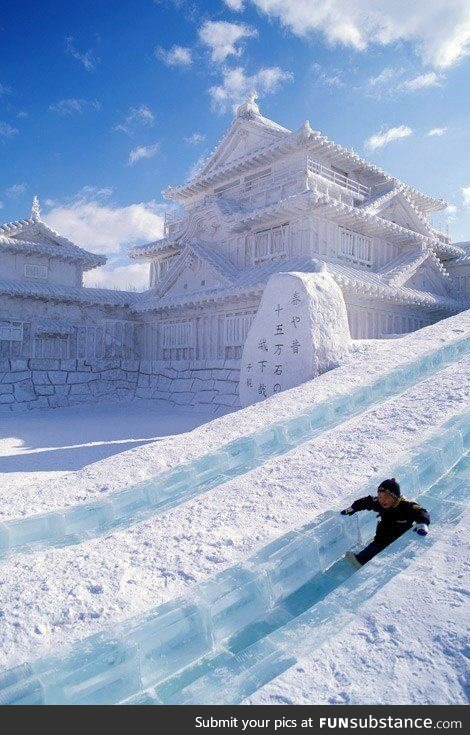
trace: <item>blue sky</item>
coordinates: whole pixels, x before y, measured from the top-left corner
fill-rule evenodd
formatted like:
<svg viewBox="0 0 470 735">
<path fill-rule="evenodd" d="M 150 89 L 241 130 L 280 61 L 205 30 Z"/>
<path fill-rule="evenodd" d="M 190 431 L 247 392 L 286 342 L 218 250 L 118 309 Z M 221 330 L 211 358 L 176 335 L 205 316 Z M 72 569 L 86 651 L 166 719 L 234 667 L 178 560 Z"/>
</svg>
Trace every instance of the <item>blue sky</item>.
<svg viewBox="0 0 470 735">
<path fill-rule="evenodd" d="M 340 0 L 216 0 L 194 3 L 189 0 L 117 0 L 113 3 L 79 0 L 73 3 L 43 2 L 0 1 L 0 220 L 7 221 L 27 215 L 33 194 L 39 195 L 45 219 L 80 245 L 108 255 L 109 265 L 89 278 L 92 283 L 110 285 L 145 284 L 146 268 L 129 262 L 126 255 L 130 245 L 160 236 L 165 204 L 160 192 L 167 184 L 180 184 L 211 151 L 230 124 L 234 108 L 254 86 L 262 113 L 296 130 L 305 119 L 332 139 L 355 150 L 416 188 L 444 198 L 452 207 L 434 222 L 457 240 L 470 239 L 470 112 L 468 44 L 470 31 L 470 5 L 467 0 L 414 0 L 412 6 L 404 0 L 359 0 L 347 4 Z"/>
</svg>

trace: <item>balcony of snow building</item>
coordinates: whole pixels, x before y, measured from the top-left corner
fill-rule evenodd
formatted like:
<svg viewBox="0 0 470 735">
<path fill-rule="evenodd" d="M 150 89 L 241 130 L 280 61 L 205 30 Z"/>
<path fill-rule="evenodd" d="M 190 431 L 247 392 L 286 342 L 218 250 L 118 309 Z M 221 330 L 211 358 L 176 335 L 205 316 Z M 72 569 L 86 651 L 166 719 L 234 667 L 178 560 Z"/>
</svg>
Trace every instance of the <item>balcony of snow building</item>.
<svg viewBox="0 0 470 735">
<path fill-rule="evenodd" d="M 215 199 L 224 199 L 227 204 L 232 203 L 233 207 L 246 211 L 268 206 L 309 189 L 323 193 L 346 204 L 353 205 L 360 203 L 371 195 L 371 188 L 350 177 L 347 173 L 326 165 L 307 156 L 301 164 L 297 161 L 289 166 L 276 170 L 271 167 L 222 183 L 215 187 L 200 200 L 198 204 L 209 203 Z M 181 210 L 173 210 L 165 214 L 165 235 L 170 235 L 176 231 L 183 218 Z"/>
</svg>

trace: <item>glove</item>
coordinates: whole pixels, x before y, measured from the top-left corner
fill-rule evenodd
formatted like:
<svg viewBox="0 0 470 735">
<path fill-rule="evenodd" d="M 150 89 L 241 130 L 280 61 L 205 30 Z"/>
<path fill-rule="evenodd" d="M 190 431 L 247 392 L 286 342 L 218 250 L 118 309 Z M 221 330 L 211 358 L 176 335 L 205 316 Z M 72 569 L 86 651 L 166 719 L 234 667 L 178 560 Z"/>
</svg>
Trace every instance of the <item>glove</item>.
<svg viewBox="0 0 470 735">
<path fill-rule="evenodd" d="M 418 523 L 414 528 L 414 530 L 418 535 L 423 536 L 427 535 L 427 534 L 429 530 L 428 525 L 424 523 Z"/>
<path fill-rule="evenodd" d="M 341 515 L 349 516 L 354 514 L 356 511 L 351 507 L 345 509 L 340 512 Z"/>
</svg>

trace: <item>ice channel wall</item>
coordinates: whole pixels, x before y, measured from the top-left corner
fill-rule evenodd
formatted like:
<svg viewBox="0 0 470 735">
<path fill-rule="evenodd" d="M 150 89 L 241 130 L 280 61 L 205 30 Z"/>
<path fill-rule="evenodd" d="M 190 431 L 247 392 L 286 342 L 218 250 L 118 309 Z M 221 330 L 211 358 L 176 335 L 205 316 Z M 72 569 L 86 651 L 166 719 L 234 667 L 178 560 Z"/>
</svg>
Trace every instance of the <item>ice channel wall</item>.
<svg viewBox="0 0 470 735">
<path fill-rule="evenodd" d="M 224 649 L 224 641 L 271 610 L 294 590 L 298 589 L 316 574 L 327 568 L 357 543 L 368 540 L 376 520 L 365 515 L 347 523 L 336 511 L 325 514 L 310 524 L 289 533 L 264 547 L 243 564 L 225 570 L 212 579 L 195 587 L 190 596 L 165 603 L 143 615 L 123 622 L 116 627 L 112 634 L 103 632 L 81 641 L 65 651 L 0 672 L 0 704 L 109 704 L 132 700 L 143 690 L 167 683 L 167 689 L 178 672 L 207 655 L 220 653 L 224 661 L 218 667 L 222 681 L 211 675 L 208 683 L 203 676 L 201 683 L 207 695 L 226 695 L 230 687 L 230 698 L 235 697 L 233 675 L 240 672 L 240 663 L 235 655 Z M 459 416 L 444 425 L 437 436 L 423 444 L 410 464 L 389 468 L 400 477 L 406 474 L 408 483 L 415 493 L 422 494 L 451 468 L 468 449 L 470 440 L 468 416 Z M 286 650 L 292 651 L 291 630 L 284 630 L 281 622 L 280 641 L 262 640 L 253 647 L 263 647 L 260 663 L 269 671 L 264 673 L 272 679 L 271 655 L 282 657 L 285 668 L 292 664 L 291 653 L 286 661 Z M 299 624 L 304 627 L 302 644 L 311 637 L 319 623 L 315 608 L 310 608 L 308 626 L 300 619 Z M 328 618 L 334 627 L 341 609 L 342 597 L 336 605 L 325 603 L 334 616 Z M 188 702 L 193 703 L 192 696 L 201 694 L 200 686 L 196 681 L 196 691 L 187 690 Z M 463 498 L 458 497 L 453 504 L 460 514 L 463 510 Z M 249 663 L 249 655 L 242 654 L 243 664 Z M 431 498 L 433 504 L 442 506 L 439 499 Z M 153 703 L 163 703 L 157 693 Z M 255 676 L 256 684 L 265 683 Z"/>
</svg>

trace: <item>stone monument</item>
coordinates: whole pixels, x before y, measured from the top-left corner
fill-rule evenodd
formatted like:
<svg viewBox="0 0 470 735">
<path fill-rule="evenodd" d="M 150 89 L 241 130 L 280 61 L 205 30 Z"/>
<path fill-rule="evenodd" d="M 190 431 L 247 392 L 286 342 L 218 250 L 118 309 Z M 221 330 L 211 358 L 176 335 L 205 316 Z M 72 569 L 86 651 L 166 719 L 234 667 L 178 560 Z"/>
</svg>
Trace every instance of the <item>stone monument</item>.
<svg viewBox="0 0 470 735">
<path fill-rule="evenodd" d="M 240 399 L 243 407 L 285 390 L 299 385 L 338 365 L 348 352 L 351 342 L 346 308 L 342 292 L 322 262 L 318 260 L 315 272 L 303 273 L 277 273 L 270 277 L 263 295 L 258 311 L 249 331 L 243 350 L 240 383 Z"/>
</svg>

